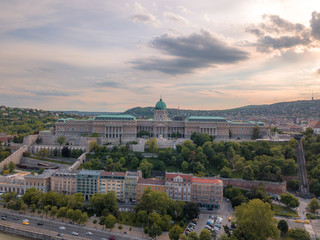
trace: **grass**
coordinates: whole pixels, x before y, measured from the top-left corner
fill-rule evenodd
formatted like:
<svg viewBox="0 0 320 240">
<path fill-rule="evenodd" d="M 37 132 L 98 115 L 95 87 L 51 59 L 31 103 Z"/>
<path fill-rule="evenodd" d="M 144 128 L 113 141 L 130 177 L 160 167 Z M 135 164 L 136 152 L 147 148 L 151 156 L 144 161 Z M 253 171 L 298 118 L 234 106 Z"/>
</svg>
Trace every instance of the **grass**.
<svg viewBox="0 0 320 240">
<path fill-rule="evenodd" d="M 308 219 L 312 220 L 315 219 L 320 219 L 320 216 L 309 213 L 306 213 L 307 220 Z"/>
<path fill-rule="evenodd" d="M 288 207 L 283 206 L 275 204 L 272 204 L 273 210 L 276 213 L 274 214 L 278 216 L 291 217 L 298 217 L 298 213 L 294 210 L 293 210 Z"/>
</svg>

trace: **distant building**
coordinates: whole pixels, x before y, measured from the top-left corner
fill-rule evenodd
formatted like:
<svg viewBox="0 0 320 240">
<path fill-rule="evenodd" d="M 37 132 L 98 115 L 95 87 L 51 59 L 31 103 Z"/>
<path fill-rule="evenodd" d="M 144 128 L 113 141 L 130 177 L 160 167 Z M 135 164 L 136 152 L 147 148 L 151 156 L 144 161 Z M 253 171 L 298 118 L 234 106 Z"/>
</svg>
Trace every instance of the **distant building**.
<svg viewBox="0 0 320 240">
<path fill-rule="evenodd" d="M 166 191 L 169 197 L 175 200 L 190 201 L 191 201 L 191 191 L 192 181 L 193 175 L 191 174 L 174 173 L 170 173 L 166 172 L 165 177 L 165 181 Z"/>
<path fill-rule="evenodd" d="M 85 201 L 86 200 L 89 200 L 92 195 L 97 192 L 98 192 L 98 184 L 100 175 L 102 171 L 100 170 L 81 170 L 77 175 L 77 192 L 81 192 L 84 196 Z"/>
<path fill-rule="evenodd" d="M 218 139 L 226 139 L 230 137 L 230 135 L 235 138 L 251 138 L 253 134 L 253 130 L 257 125 L 260 129 L 260 132 L 262 136 L 266 135 L 266 128 L 263 122 L 231 122 L 222 117 L 212 116 L 191 116 L 186 120 L 182 120 L 178 118 L 173 118 L 177 120 L 168 120 L 168 116 L 166 104 L 160 99 L 155 106 L 154 113 L 154 118 L 150 120 L 142 119 L 137 119 L 133 116 L 129 115 L 103 115 L 97 116 L 93 119 L 82 120 L 78 120 L 70 118 L 66 119 L 59 119 L 55 124 L 55 134 L 59 136 L 61 135 L 70 136 L 90 136 L 95 135 L 103 138 L 105 143 L 113 143 L 126 142 L 134 140 L 142 133 L 143 133 L 151 137 L 178 138 L 190 138 L 193 132 L 200 133 L 206 133 Z"/>
<path fill-rule="evenodd" d="M 125 201 L 125 191 L 124 193 L 125 185 L 125 180 L 126 172 L 106 172 L 104 171 L 100 173 L 99 184 L 99 192 L 102 193 L 107 193 L 111 191 L 114 191 L 118 200 L 121 201 Z"/>
<path fill-rule="evenodd" d="M 320 134 L 320 121 L 311 121 L 308 123 L 308 127 L 311 127 L 314 131 L 315 134 Z"/>
<path fill-rule="evenodd" d="M 51 190 L 58 193 L 67 194 L 73 194 L 77 193 L 77 175 L 79 171 L 72 171 L 65 169 L 60 169 L 62 170 L 57 170 L 51 177 Z"/>
<path fill-rule="evenodd" d="M 141 179 L 142 177 L 142 173 L 143 172 L 139 171 L 136 172 L 128 171 L 125 177 L 125 202 L 136 202 L 137 200 L 137 183 L 140 177 Z"/>
<path fill-rule="evenodd" d="M 141 178 L 138 180 L 137 187 L 137 201 L 140 201 L 144 191 L 149 188 L 150 189 L 154 191 L 156 191 L 165 192 L 166 186 L 165 187 L 165 182 L 164 180 L 156 179 L 145 179 Z"/>
<path fill-rule="evenodd" d="M 53 174 L 54 174 L 54 170 L 45 170 L 42 174 L 36 175 L 29 174 L 29 175 L 24 176 L 25 180 L 25 191 L 28 189 L 33 187 L 40 191 L 44 192 L 45 193 L 50 191 L 50 179 Z"/>
</svg>

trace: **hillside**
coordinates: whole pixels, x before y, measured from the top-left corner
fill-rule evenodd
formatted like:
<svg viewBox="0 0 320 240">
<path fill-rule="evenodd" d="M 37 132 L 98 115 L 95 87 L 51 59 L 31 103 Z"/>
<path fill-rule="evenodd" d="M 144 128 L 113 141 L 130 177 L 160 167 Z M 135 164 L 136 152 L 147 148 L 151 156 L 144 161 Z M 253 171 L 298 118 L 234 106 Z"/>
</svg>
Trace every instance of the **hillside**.
<svg viewBox="0 0 320 240">
<path fill-rule="evenodd" d="M 266 118 L 272 116 L 276 117 L 303 118 L 316 118 L 320 117 L 320 100 L 302 100 L 304 101 L 283 102 L 267 105 L 251 105 L 232 109 L 222 110 L 187 110 L 168 108 L 168 114 L 171 119 L 177 116 L 180 116 L 184 118 L 188 117 L 192 115 L 201 116 L 219 116 L 231 118 L 244 119 L 251 117 Z M 126 114 L 130 114 L 140 118 L 149 118 L 153 117 L 154 108 L 150 107 L 140 108 L 142 107 L 137 107 L 128 110 L 123 113 Z"/>
</svg>

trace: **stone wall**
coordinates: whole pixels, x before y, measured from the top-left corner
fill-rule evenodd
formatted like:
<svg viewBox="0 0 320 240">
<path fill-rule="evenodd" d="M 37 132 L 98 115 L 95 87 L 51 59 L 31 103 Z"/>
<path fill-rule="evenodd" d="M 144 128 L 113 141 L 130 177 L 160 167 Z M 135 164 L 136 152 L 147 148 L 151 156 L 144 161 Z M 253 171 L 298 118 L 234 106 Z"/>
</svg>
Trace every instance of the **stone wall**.
<svg viewBox="0 0 320 240">
<path fill-rule="evenodd" d="M 7 164 L 9 167 L 9 163 L 12 162 L 16 164 L 20 163 L 20 161 L 22 157 L 24 152 L 28 150 L 28 146 L 26 145 L 25 145 L 21 147 L 16 151 L 14 152 L 0 163 L 0 170 L 4 170 L 3 169 L 4 164 Z"/>
<path fill-rule="evenodd" d="M 69 170 L 74 171 L 72 170 L 76 170 L 78 169 L 80 165 L 84 163 L 86 159 L 86 156 L 87 152 L 85 153 L 83 153 L 72 166 L 69 167 Z"/>
<path fill-rule="evenodd" d="M 25 137 L 24 136 L 23 143 L 26 145 L 33 145 L 38 137 L 38 135 L 29 135 Z"/>
<path fill-rule="evenodd" d="M 283 193 L 287 192 L 286 181 L 282 182 L 276 182 L 256 181 L 252 181 L 241 179 L 220 178 L 219 178 L 220 179 L 223 181 L 223 185 L 226 186 L 230 184 L 234 186 L 233 187 L 246 189 L 251 190 L 253 186 L 259 186 L 260 183 L 264 183 L 263 184 L 267 192 L 268 193 L 277 194 L 279 195 Z"/>
</svg>

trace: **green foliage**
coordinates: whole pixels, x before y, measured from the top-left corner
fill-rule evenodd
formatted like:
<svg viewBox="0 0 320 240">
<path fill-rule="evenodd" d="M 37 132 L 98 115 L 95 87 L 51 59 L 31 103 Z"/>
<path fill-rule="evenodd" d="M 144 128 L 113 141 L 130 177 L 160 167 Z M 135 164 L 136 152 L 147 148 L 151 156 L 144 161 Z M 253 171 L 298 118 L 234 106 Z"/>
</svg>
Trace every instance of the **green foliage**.
<svg viewBox="0 0 320 240">
<path fill-rule="evenodd" d="M 111 214 L 110 214 L 106 217 L 105 224 L 105 225 L 107 229 L 111 229 L 114 228 L 117 221 L 115 217 Z"/>
<path fill-rule="evenodd" d="M 205 229 L 204 229 L 200 232 L 199 236 L 199 240 L 211 240 L 211 234 L 209 230 Z"/>
<path fill-rule="evenodd" d="M 292 189 L 290 190 L 298 191 L 300 186 L 300 181 L 296 179 L 293 179 L 289 180 L 288 184 L 288 188 Z"/>
<path fill-rule="evenodd" d="M 258 199 L 254 199 L 235 208 L 235 213 L 237 229 L 233 233 L 238 239 L 242 239 L 242 238 L 246 239 L 265 240 L 269 238 L 276 238 L 280 235 L 276 225 L 276 219 L 274 218 L 274 214 L 269 203 L 265 203 Z"/>
<path fill-rule="evenodd" d="M 231 176 L 231 169 L 227 167 L 223 167 L 220 171 L 220 176 L 224 178 L 230 178 Z"/>
<path fill-rule="evenodd" d="M 156 153 L 158 150 L 158 143 L 156 138 L 152 138 L 146 142 L 145 145 L 148 152 Z"/>
<path fill-rule="evenodd" d="M 178 225 L 176 225 L 172 227 L 169 232 L 169 236 L 170 240 L 179 240 L 180 235 L 183 233 L 183 229 Z"/>
<path fill-rule="evenodd" d="M 260 129 L 257 125 L 255 128 L 254 126 L 253 132 L 252 139 L 256 139 L 260 138 Z"/>
<path fill-rule="evenodd" d="M 14 169 L 16 168 L 16 164 L 15 163 L 11 161 L 9 164 L 9 172 L 12 173 L 13 173 Z"/>
<path fill-rule="evenodd" d="M 283 193 L 285 194 L 281 194 L 280 197 L 281 202 L 291 208 L 295 208 L 299 206 L 300 203 L 299 202 L 298 198 L 294 197 L 292 194 L 288 193 Z"/>
<path fill-rule="evenodd" d="M 278 223 L 277 228 L 283 233 L 287 233 L 289 228 L 288 229 L 288 225 L 286 221 L 284 220 L 280 220 Z"/>
<path fill-rule="evenodd" d="M 288 236 L 290 239 L 297 240 L 311 240 L 310 234 L 304 229 L 300 228 L 296 228 L 294 229 L 290 229 L 288 232 Z"/>
<path fill-rule="evenodd" d="M 143 178 L 147 178 L 150 177 L 151 170 L 153 165 L 150 163 L 149 163 L 147 159 L 143 159 L 138 169 L 142 171 Z"/>
<path fill-rule="evenodd" d="M 57 139 L 57 144 L 58 142 L 60 146 L 64 144 L 66 141 L 66 137 L 62 135 L 63 136 L 59 136 Z"/>
<path fill-rule="evenodd" d="M 319 201 L 315 198 L 314 198 L 312 199 L 311 200 L 309 204 L 308 203 L 308 208 L 310 212 L 315 213 L 316 210 L 319 209 L 320 209 L 320 205 Z"/>
<path fill-rule="evenodd" d="M 192 231 L 194 232 L 190 232 L 188 236 L 188 240 L 199 240 L 199 237 L 196 232 Z"/>
<path fill-rule="evenodd" d="M 160 226 L 158 224 L 154 223 L 150 228 L 149 232 L 149 236 L 152 238 L 156 238 L 156 237 L 161 235 L 162 234 L 162 230 Z"/>
<path fill-rule="evenodd" d="M 276 204 L 272 204 L 272 208 L 275 213 L 275 215 L 279 216 L 288 217 L 297 217 L 299 216 L 297 212 L 297 211 L 291 209 L 291 208 L 284 206 Z"/>
<path fill-rule="evenodd" d="M 111 191 L 106 194 L 98 193 L 93 194 L 91 198 L 90 199 L 90 204 L 95 213 L 99 216 L 103 214 L 105 215 L 112 214 L 116 214 L 118 210 L 117 199 L 114 191 Z"/>
</svg>

